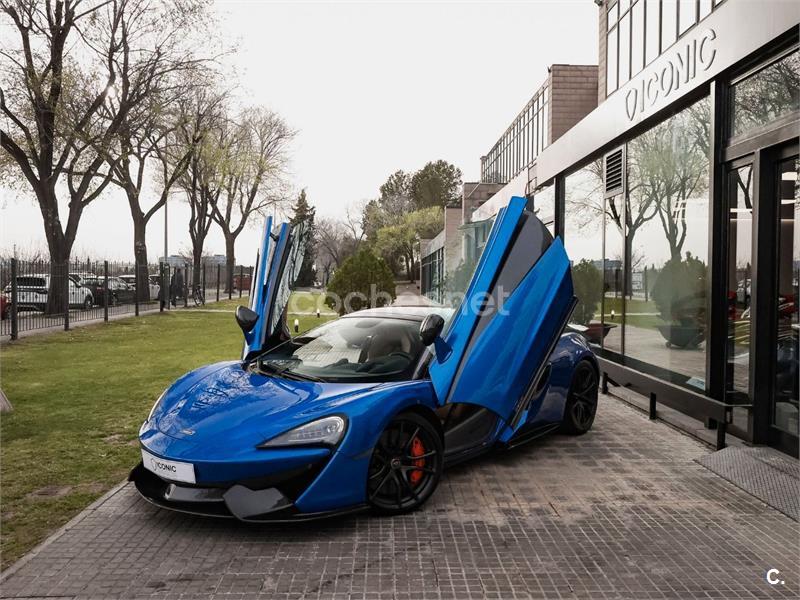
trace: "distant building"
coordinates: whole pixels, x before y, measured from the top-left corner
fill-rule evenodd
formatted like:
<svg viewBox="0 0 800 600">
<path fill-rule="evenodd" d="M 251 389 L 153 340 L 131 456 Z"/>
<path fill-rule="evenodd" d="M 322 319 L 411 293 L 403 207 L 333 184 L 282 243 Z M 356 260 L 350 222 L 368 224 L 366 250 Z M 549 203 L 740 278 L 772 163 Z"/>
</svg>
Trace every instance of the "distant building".
<svg viewBox="0 0 800 600">
<path fill-rule="evenodd" d="M 171 255 L 165 259 L 163 257 L 159 257 L 159 263 L 164 263 L 168 264 L 171 268 L 186 266 L 187 260 L 185 257 L 177 255 Z"/>
<path fill-rule="evenodd" d="M 202 260 L 203 264 L 207 266 L 215 266 L 220 265 L 224 266 L 226 263 L 226 255 L 216 254 L 211 256 L 204 256 Z M 192 262 L 190 258 L 178 255 L 171 255 L 167 258 L 166 263 L 172 267 L 183 267 Z M 159 262 L 165 262 L 164 258 L 159 256 Z"/>
</svg>

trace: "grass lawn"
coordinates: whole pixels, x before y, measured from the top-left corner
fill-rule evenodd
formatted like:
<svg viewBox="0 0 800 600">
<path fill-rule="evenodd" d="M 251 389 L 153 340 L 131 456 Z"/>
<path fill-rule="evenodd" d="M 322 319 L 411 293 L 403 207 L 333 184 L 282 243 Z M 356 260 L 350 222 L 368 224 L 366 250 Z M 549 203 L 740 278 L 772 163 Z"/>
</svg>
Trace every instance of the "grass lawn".
<svg viewBox="0 0 800 600">
<path fill-rule="evenodd" d="M 329 309 L 324 303 L 324 294 L 316 292 L 293 292 L 288 305 L 289 311 L 287 317 L 290 330 L 294 333 L 293 325 L 296 318 L 299 323 L 298 333 L 302 333 L 338 316 Z M 232 315 L 238 305 L 249 305 L 249 298 L 245 297 L 237 298 L 221 300 L 217 302 L 209 303 L 202 307 L 196 309 L 215 310 L 229 310 Z M 320 317 L 315 316 L 318 308 L 320 312 Z"/>
<path fill-rule="evenodd" d="M 183 373 L 201 365 L 240 357 L 242 336 L 231 314 L 239 299 L 207 305 L 207 310 L 177 310 L 78 328 L 70 331 L 28 337 L 0 347 L 0 383 L 15 410 L 0 419 L 0 486 L 2 505 L 0 512 L 0 548 L 4 569 L 105 491 L 124 479 L 138 460 L 137 431 L 161 391 Z M 297 317 L 302 332 L 335 316 L 290 315 L 290 328 Z M 231 313 L 212 311 L 229 308 Z"/>
<path fill-rule="evenodd" d="M 626 317 L 626 323 L 633 326 L 645 328 L 655 329 L 664 323 L 660 316 L 660 312 L 655 303 L 651 300 L 646 302 L 642 299 L 632 298 L 627 298 L 625 305 L 627 314 Z M 605 310 L 606 314 L 610 314 L 611 310 L 614 310 L 618 320 L 622 310 L 622 298 L 606 297 L 605 302 Z"/>
</svg>

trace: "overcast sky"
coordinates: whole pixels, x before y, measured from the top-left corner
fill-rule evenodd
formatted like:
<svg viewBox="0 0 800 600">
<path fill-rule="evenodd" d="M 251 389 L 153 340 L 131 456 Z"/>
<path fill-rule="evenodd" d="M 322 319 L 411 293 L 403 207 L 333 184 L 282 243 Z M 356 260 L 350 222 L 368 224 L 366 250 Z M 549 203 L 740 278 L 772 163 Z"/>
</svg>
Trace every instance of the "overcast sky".
<svg viewBox="0 0 800 600">
<path fill-rule="evenodd" d="M 292 182 L 298 190 L 304 186 L 319 215 L 340 216 L 347 206 L 376 196 L 379 185 L 396 169 L 413 171 L 429 160 L 446 159 L 462 169 L 465 182 L 479 179 L 479 157 L 487 152 L 545 78 L 548 64 L 597 64 L 597 7 L 591 0 L 503 2 L 304 3 L 223 0 L 217 3 L 221 36 L 239 47 L 231 66 L 239 74 L 242 102 L 276 109 L 299 132 L 292 148 Z M 129 209 L 123 197 L 113 190 L 86 208 L 72 255 L 117 260 L 132 259 L 132 235 Z M 15 244 L 22 249 L 45 248 L 40 212 L 31 197 L 0 189 L 0 246 L 7 251 Z M 169 203 L 170 254 L 189 247 L 188 208 L 177 197 Z M 163 215 L 153 217 L 147 233 L 150 259 L 163 254 Z M 256 226 L 240 235 L 236 258 L 246 264 L 254 254 L 260 230 Z M 221 237 L 214 228 L 206 246 L 213 253 L 225 252 Z"/>
</svg>

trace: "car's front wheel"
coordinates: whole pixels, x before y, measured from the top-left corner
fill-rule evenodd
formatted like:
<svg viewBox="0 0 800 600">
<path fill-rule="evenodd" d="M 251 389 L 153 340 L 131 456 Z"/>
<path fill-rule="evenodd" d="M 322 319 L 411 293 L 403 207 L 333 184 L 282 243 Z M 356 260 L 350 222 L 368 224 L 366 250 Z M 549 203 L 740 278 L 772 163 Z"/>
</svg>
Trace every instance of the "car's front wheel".
<svg viewBox="0 0 800 600">
<path fill-rule="evenodd" d="M 393 419 L 381 435 L 373 451 L 368 472 L 367 487 L 368 502 L 376 512 L 388 515 L 400 514 L 416 510 L 430 498 L 437 486 L 443 469 L 443 443 L 438 431 L 428 420 L 416 413 L 402 413 Z"/>
<path fill-rule="evenodd" d="M 584 434 L 591 429 L 596 413 L 598 401 L 598 376 L 593 366 L 586 360 L 582 360 L 575 367 L 567 397 L 561 429 L 566 433 L 576 435 Z"/>
</svg>

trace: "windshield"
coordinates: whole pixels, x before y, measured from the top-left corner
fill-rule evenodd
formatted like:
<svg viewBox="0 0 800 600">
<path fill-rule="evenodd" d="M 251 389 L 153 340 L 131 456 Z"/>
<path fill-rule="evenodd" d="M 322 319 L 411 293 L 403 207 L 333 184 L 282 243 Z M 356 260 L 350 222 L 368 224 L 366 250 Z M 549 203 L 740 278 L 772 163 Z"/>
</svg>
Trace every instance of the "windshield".
<svg viewBox="0 0 800 600">
<path fill-rule="evenodd" d="M 424 347 L 419 337 L 419 321 L 395 318 L 349 317 L 332 321 L 278 346 L 270 352 L 259 357 L 253 367 L 266 374 L 281 375 L 285 377 L 330 382 L 370 382 L 409 379 Z"/>
</svg>

